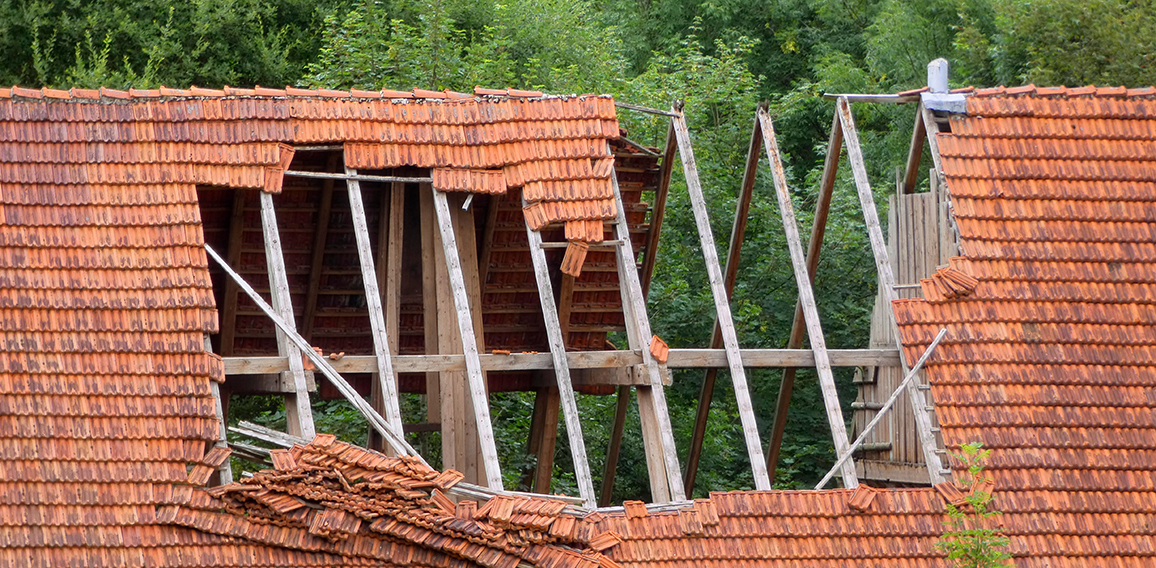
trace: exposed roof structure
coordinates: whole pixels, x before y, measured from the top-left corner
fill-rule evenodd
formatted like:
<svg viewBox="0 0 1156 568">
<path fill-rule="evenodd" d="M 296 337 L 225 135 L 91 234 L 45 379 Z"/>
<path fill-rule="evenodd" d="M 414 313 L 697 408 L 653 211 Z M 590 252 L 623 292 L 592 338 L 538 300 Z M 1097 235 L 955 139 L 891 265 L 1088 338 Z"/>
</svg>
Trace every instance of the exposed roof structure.
<svg viewBox="0 0 1156 568">
<path fill-rule="evenodd" d="M 302 566 L 357 565 L 601 567 L 876 566 L 936 566 L 946 488 L 735 492 L 658 510 L 630 502 L 619 513 L 579 513 L 547 499 L 499 497 L 480 507 L 452 504 L 442 493 L 459 479 L 403 458 L 388 458 L 320 436 L 309 445 L 274 454 L 275 468 L 234 485 L 204 490 L 205 471 L 225 458 L 205 448 L 219 433 L 209 382 L 224 378 L 220 359 L 205 350 L 205 335 L 216 329 L 215 306 L 204 251 L 195 184 L 276 189 L 277 171 L 286 168 L 287 143 L 346 143 L 346 155 L 367 169 L 414 165 L 430 168 L 444 189 L 484 192 L 524 184 L 530 222 L 606 219 L 602 189 L 609 179 L 607 140 L 618 136 L 613 107 L 608 98 L 517 98 L 518 93 L 439 94 L 439 101 L 399 100 L 416 94 L 309 91 L 166 91 L 129 93 L 11 89 L 0 102 L 0 278 L 0 457 L 0 566 Z M 1156 379 L 1151 366 L 1156 314 L 1153 302 L 1156 107 L 1151 90 L 1027 89 L 977 90 L 938 141 L 963 255 L 923 284 L 925 300 L 902 300 L 894 306 L 909 358 L 915 359 L 943 326 L 949 334 L 926 366 L 946 446 L 978 441 L 994 451 L 988 464 L 1018 566 L 1149 565 L 1156 556 Z"/>
</svg>

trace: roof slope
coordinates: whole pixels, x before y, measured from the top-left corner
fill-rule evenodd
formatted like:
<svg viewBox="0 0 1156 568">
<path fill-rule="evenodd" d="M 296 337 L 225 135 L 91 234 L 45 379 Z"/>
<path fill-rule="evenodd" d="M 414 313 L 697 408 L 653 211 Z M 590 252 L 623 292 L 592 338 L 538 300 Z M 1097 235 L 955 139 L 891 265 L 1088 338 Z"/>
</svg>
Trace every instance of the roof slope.
<svg viewBox="0 0 1156 568">
<path fill-rule="evenodd" d="M 1156 357 L 1156 101 L 1122 89 L 982 89 L 968 99 L 968 115 L 952 117 L 950 134 L 939 135 L 939 145 L 964 257 L 953 259 L 951 267 L 977 280 L 971 293 L 945 295 L 932 278 L 924 281 L 925 300 L 899 300 L 896 310 L 908 356 L 917 356 L 943 326 L 949 333 L 929 362 L 928 372 L 944 439 L 949 446 L 978 441 L 993 450 L 988 466 L 996 482 L 996 506 L 1002 510 L 1019 566 L 1152 565 L 1156 551 Z"/>
<path fill-rule="evenodd" d="M 16 88 L 0 90 L 0 403 L 0 566 L 275 566 L 356 564 L 335 554 L 290 550 L 158 523 L 157 507 L 187 498 L 188 464 L 200 462 L 218 430 L 209 381 L 223 379 L 221 360 L 205 351 L 205 335 L 216 331 L 217 321 L 197 204 L 196 183 L 276 190 L 288 149 L 281 143 L 351 143 L 346 147 L 354 168 L 462 165 L 499 172 L 442 176 L 455 184 L 489 183 L 508 166 L 522 165 L 521 182 L 537 174 L 525 164 L 560 164 L 584 158 L 593 176 L 570 169 L 556 187 L 580 188 L 610 184 L 594 166 L 609 155 L 606 140 L 618 134 L 612 99 L 596 97 L 550 98 L 473 97 L 438 100 L 383 99 L 414 94 L 313 91 L 35 91 Z M 586 192 L 552 206 L 570 217 L 608 217 L 614 213 Z"/>
</svg>

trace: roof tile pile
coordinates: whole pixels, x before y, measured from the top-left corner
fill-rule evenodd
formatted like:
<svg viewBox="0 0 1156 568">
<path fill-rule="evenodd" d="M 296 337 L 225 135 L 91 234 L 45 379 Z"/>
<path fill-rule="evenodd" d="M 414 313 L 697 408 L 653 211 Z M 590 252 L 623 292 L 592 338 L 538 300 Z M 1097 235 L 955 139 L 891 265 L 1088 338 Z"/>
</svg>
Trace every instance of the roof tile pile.
<svg viewBox="0 0 1156 568">
<path fill-rule="evenodd" d="M 159 521 L 281 547 L 420 566 L 460 566 L 463 560 L 490 568 L 514 568 L 523 564 L 546 567 L 617 568 L 617 564 L 599 552 L 619 544 L 618 536 L 604 531 L 594 534 L 585 514 L 568 512 L 564 502 L 540 498 L 495 497 L 480 507 L 470 501 L 456 504 L 442 493 L 463 479 L 460 473 L 450 470 L 440 474 L 414 458 L 392 458 L 335 440 L 332 435 L 319 435 L 311 444 L 275 453 L 276 469 L 259 472 L 241 482 L 204 491 L 182 491 L 180 503 L 161 508 Z"/>
<path fill-rule="evenodd" d="M 949 332 L 927 365 L 943 437 L 949 446 L 978 441 L 993 451 L 988 463 L 1018 566 L 1150 565 L 1156 561 L 1156 377 L 1152 363 L 1156 356 L 1156 247 L 1156 103 L 1152 89 L 1126 90 L 1122 88 L 1040 89 L 1030 88 L 979 90 L 968 99 L 968 115 L 952 118 L 950 134 L 940 134 L 939 146 L 964 255 L 923 285 L 927 300 L 902 300 L 895 306 L 908 356 L 918 356 L 942 326 Z"/>
</svg>

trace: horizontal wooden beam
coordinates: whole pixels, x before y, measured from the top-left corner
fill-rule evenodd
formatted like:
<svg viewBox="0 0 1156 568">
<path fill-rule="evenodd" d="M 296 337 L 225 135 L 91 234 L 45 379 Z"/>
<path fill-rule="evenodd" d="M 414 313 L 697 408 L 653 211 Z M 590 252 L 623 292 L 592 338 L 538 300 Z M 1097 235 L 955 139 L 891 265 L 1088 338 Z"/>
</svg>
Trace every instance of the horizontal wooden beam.
<svg viewBox="0 0 1156 568">
<path fill-rule="evenodd" d="M 842 98 L 851 102 L 884 103 L 901 104 L 921 101 L 919 94 L 911 95 L 885 94 L 837 94 L 825 93 L 823 97 L 829 99 L 838 99 Z"/>
<path fill-rule="evenodd" d="M 396 182 L 403 183 L 431 183 L 432 179 L 427 177 L 409 177 L 344 174 L 306 171 L 286 170 L 283 175 L 293 177 L 297 177 L 338 180 L 350 180 L 376 182 L 392 183 Z"/>
<path fill-rule="evenodd" d="M 804 368 L 815 366 L 812 350 L 796 349 L 740 349 L 743 366 L 751 368 Z M 570 369 L 598 369 L 634 366 L 643 362 L 640 352 L 621 351 L 567 352 L 567 363 Z M 899 365 L 899 355 L 897 349 L 861 349 L 839 350 L 828 350 L 832 367 L 852 367 L 869 366 L 886 367 Z M 465 369 L 464 355 L 401 355 L 393 358 L 395 371 L 399 373 L 458 371 Z M 547 353 L 516 353 L 512 354 L 480 354 L 481 365 L 484 370 L 548 370 L 553 368 L 551 355 Z M 668 368 L 727 368 L 725 351 L 721 349 L 671 349 L 667 363 Z M 276 373 L 288 369 L 287 359 L 280 357 L 225 357 L 225 375 L 242 375 Z M 331 366 L 340 373 L 371 373 L 376 371 L 376 358 L 372 356 L 346 356 L 338 360 L 330 360 Z M 606 384 L 636 384 L 614 382 Z"/>
</svg>

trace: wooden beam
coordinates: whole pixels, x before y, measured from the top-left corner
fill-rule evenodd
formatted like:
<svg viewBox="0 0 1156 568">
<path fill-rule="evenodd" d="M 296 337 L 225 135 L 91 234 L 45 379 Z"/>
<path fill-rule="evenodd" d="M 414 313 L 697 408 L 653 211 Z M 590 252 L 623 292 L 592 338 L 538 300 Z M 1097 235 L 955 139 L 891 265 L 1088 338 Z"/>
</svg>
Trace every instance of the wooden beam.
<svg viewBox="0 0 1156 568">
<path fill-rule="evenodd" d="M 655 199 L 652 207 L 644 259 L 640 277 L 643 296 L 648 297 L 655 265 L 668 194 L 673 172 L 675 153 L 677 149 L 677 142 L 672 124 L 668 128 L 665 147 L 661 164 L 659 184 L 655 191 Z"/>
<path fill-rule="evenodd" d="M 260 196 L 262 224 L 264 235 L 266 257 L 273 310 L 292 328 L 295 320 L 272 195 L 261 191 Z M 285 333 L 278 327 L 276 334 L 279 355 L 288 359 L 290 379 L 294 386 L 294 393 L 285 395 L 285 403 L 287 428 L 291 434 L 310 440 L 315 436 L 315 432 L 307 383 L 300 351 L 289 339 Z"/>
<path fill-rule="evenodd" d="M 750 368 L 814 368 L 815 362 L 812 350 L 796 349 L 740 349 L 743 366 Z M 565 358 L 572 373 L 578 370 L 623 368 L 643 364 L 643 359 L 640 351 L 621 350 L 609 351 L 567 352 Z M 393 357 L 394 372 L 403 373 L 461 371 L 466 370 L 464 354 L 433 355 L 404 355 Z M 482 354 L 478 356 L 483 370 L 492 371 L 541 370 L 553 368 L 552 354 L 542 353 L 513 353 L 509 354 Z M 832 349 L 828 351 L 832 367 L 899 366 L 899 355 L 897 349 L 868 349 L 838 350 Z M 666 366 L 670 368 L 726 368 L 728 364 L 725 349 L 671 349 Z M 225 357 L 224 362 L 225 374 L 229 376 L 275 373 L 288 370 L 287 358 L 281 357 Z M 377 365 L 374 356 L 347 356 L 330 364 L 341 373 L 372 373 Z M 627 384 L 649 384 L 648 378 L 644 376 Z"/>
<path fill-rule="evenodd" d="M 312 340 L 312 334 L 315 323 L 316 311 L 324 265 L 329 225 L 332 211 L 332 200 L 335 183 L 332 179 L 323 181 L 310 265 L 310 272 L 302 323 L 301 334 L 308 340 Z M 335 169 L 338 164 L 338 158 L 336 154 L 329 158 L 327 169 Z"/>
<path fill-rule="evenodd" d="M 542 242 L 540 233 L 527 225 L 526 231 L 543 314 L 547 340 L 552 358 L 563 414 L 566 424 L 575 471 L 575 476 L 580 495 L 588 507 L 592 508 L 597 505 L 575 396 L 566 359 L 565 344 L 560 325 L 547 263 L 541 246 Z"/>
<path fill-rule="evenodd" d="M 396 377 L 392 365 L 381 294 L 378 284 L 365 209 L 359 181 L 352 177 L 346 182 L 356 245 L 358 252 L 360 266 L 377 365 L 376 373 L 378 380 L 378 386 L 384 400 L 384 416 L 391 427 L 398 432 L 402 431 L 402 421 L 400 411 Z M 346 166 L 346 174 L 355 177 L 356 171 Z"/>
<path fill-rule="evenodd" d="M 388 183 L 430 183 L 433 179 L 426 177 L 411 177 L 389 176 L 363 175 L 344 173 L 346 174 L 334 173 L 302 171 L 286 170 L 283 175 L 291 177 L 299 177 L 321 179 L 366 181 Z"/>
<path fill-rule="evenodd" d="M 238 308 L 239 290 L 236 283 L 231 279 L 225 279 L 225 288 L 223 300 L 223 308 L 221 312 L 220 352 L 222 356 L 228 356 L 234 353 L 235 334 Z M 243 243 L 244 223 L 244 209 L 249 190 L 241 188 L 235 188 L 230 219 L 228 241 L 226 256 L 229 262 L 234 265 L 238 264 Z"/>
<path fill-rule="evenodd" d="M 208 256 L 222 267 L 228 276 L 236 280 L 240 288 L 275 325 L 329 380 L 346 399 L 364 416 L 371 427 L 376 429 L 384 436 L 396 453 L 415 457 L 424 464 L 425 460 L 405 441 L 401 432 L 395 432 L 388 424 L 353 388 L 329 363 L 326 359 L 312 349 L 307 341 L 297 333 L 292 323 L 284 320 L 252 287 L 206 243 L 204 248 Z M 297 362 L 302 360 L 296 356 Z"/>
<path fill-rule="evenodd" d="M 637 387 L 640 416 L 653 500 L 657 502 L 680 501 L 686 498 L 664 391 L 663 371 L 650 353 L 649 346 L 652 335 L 640 283 L 616 172 L 611 178 L 616 204 L 616 216 L 615 231 L 622 244 L 617 250 L 617 265 L 627 334 L 631 350 L 641 353 L 650 386 Z"/>
<path fill-rule="evenodd" d="M 923 151 L 924 141 L 927 135 L 924 117 L 924 108 L 921 101 L 917 106 L 909 150 L 901 186 L 901 193 L 908 194 L 913 193 L 917 185 Z"/>
<path fill-rule="evenodd" d="M 756 116 L 752 130 L 744 174 L 738 197 L 724 274 L 724 286 L 728 299 L 733 295 L 744 236 L 761 153 L 762 135 Z M 704 438 L 718 370 L 710 367 L 705 373 L 701 388 L 686 466 L 684 481 L 686 487 L 693 493 Z M 709 346 L 713 350 L 724 346 L 720 327 L 716 317 Z M 765 108 L 765 104 L 761 104 L 759 108 Z"/>
<path fill-rule="evenodd" d="M 378 281 L 384 313 L 386 336 L 390 357 L 397 356 L 400 319 L 400 301 L 402 249 L 404 236 L 404 184 L 392 183 L 387 191 L 381 191 L 378 238 L 378 254 L 376 266 L 385 267 L 377 273 Z M 381 387 L 381 381 L 376 377 L 371 377 L 371 387 L 370 400 L 372 406 L 380 413 L 385 413 L 386 402 Z M 385 451 L 384 441 L 375 431 L 369 430 L 368 447 L 380 451 Z M 400 392 L 398 398 L 400 406 Z"/>
<path fill-rule="evenodd" d="M 900 104 L 920 101 L 920 94 L 905 95 L 893 94 L 835 94 L 825 93 L 822 97 L 830 99 L 845 99 L 852 102 L 881 103 Z"/>
<path fill-rule="evenodd" d="M 536 461 L 534 481 L 531 489 L 536 493 L 547 494 L 551 493 L 551 486 L 561 402 L 558 389 L 553 387 L 539 390 L 538 395 L 542 401 L 542 417 L 540 433 L 536 450 Z M 583 499 L 583 504 L 589 508 L 589 504 Z"/>
<path fill-rule="evenodd" d="M 761 109 L 757 113 L 763 132 L 764 145 L 770 164 L 789 254 L 792 264 L 798 291 L 798 300 L 802 306 L 811 349 L 814 353 L 821 392 L 837 455 L 850 454 L 848 437 L 839 399 L 813 292 L 810 275 L 804 256 L 797 222 L 772 122 L 765 110 Z M 852 488 L 859 486 L 853 463 L 846 463 L 843 469 L 843 482 L 845 487 Z"/>
<path fill-rule="evenodd" d="M 934 112 L 921 104 L 920 109 L 927 137 L 928 146 L 931 153 L 933 164 L 936 171 L 941 176 L 943 172 L 940 154 L 938 148 L 938 141 L 937 137 L 940 131 L 939 124 L 935 119 Z"/>
<path fill-rule="evenodd" d="M 875 415 L 858 436 L 845 453 L 841 454 L 839 458 L 829 471 L 816 486 L 815 490 L 821 490 L 840 467 L 849 463 L 853 464 L 850 460 L 851 456 L 863 445 L 867 437 L 892 407 L 900 396 L 914 379 L 929 357 L 946 334 L 947 330 L 943 328 L 937 335 L 899 385 L 877 411 Z M 887 449 L 890 450 L 891 444 L 886 442 Z"/>
<path fill-rule="evenodd" d="M 645 113 L 668 116 L 675 116 L 675 114 L 671 112 L 661 110 L 638 105 L 615 101 L 615 105 L 616 107 Z"/>
<path fill-rule="evenodd" d="M 717 314 L 716 318 L 722 334 L 724 345 L 728 355 L 729 368 L 742 428 L 756 488 L 760 490 L 770 490 L 771 486 L 746 377 L 739 351 L 739 346 L 730 308 L 728 295 L 724 286 L 724 278 L 718 260 L 717 253 L 690 139 L 684 117 L 680 114 L 672 119 L 686 178 L 688 193 L 694 216 Z"/>
<path fill-rule="evenodd" d="M 437 300 L 439 285 L 435 250 L 436 246 L 435 216 L 433 211 L 432 194 L 428 187 L 422 186 L 419 190 L 422 288 L 423 296 L 423 318 L 424 350 L 427 356 L 440 353 L 438 326 L 439 313 Z M 426 371 L 426 386 L 427 420 L 432 423 L 441 423 L 443 470 L 448 456 L 452 456 L 452 452 L 446 452 L 446 448 L 452 447 L 453 425 L 449 415 L 443 421 L 442 404 L 444 398 L 452 397 L 452 392 L 441 392 L 441 378 L 438 371 Z M 464 371 L 464 355 L 461 367 Z M 400 368 L 397 372 L 406 372 Z"/>
<path fill-rule="evenodd" d="M 808 276 L 813 285 L 823 244 L 826 226 L 835 185 L 842 146 L 842 131 L 837 114 L 833 118 L 816 204 L 816 209 L 813 219 L 811 236 L 808 244 L 807 261 Z M 783 374 L 780 385 L 767 453 L 767 467 L 772 476 L 777 469 L 778 458 L 784 434 L 796 372 L 794 368 L 786 368 Z M 797 301 L 787 346 L 788 350 L 801 348 L 806 331 L 802 303 Z M 838 366 L 835 350 L 828 350 L 832 366 Z"/>
<path fill-rule="evenodd" d="M 867 175 L 850 105 L 846 99 L 840 98 L 837 103 L 837 113 L 842 126 L 849 159 L 864 215 L 879 277 L 879 287 L 885 298 L 885 311 L 897 344 L 904 372 L 910 369 L 904 354 L 902 340 L 894 314 L 893 304 L 897 299 L 894 276 L 883 237 L 874 198 Z M 927 409 L 927 402 L 914 383 L 909 383 L 907 390 L 915 419 L 917 431 L 932 485 L 943 481 L 941 460 L 936 452 L 938 448 Z M 933 145 L 933 152 L 938 153 Z"/>
<path fill-rule="evenodd" d="M 468 299 L 447 199 L 444 192 L 433 189 L 434 207 L 440 231 L 458 323 L 464 351 L 470 397 L 472 401 L 487 484 L 491 489 L 502 490 L 502 480 L 490 417 L 485 380 L 478 357 L 478 348 Z"/>
<path fill-rule="evenodd" d="M 603 481 L 599 499 L 599 507 L 605 507 L 609 505 L 613 494 L 613 485 L 619 457 L 624 430 L 626 415 L 628 411 L 630 396 L 630 386 L 619 386 L 617 392 L 616 409 L 603 472 Z"/>
<path fill-rule="evenodd" d="M 479 261 L 479 277 L 480 285 L 484 291 L 488 277 L 494 245 L 494 234 L 497 229 L 498 221 L 497 221 L 500 210 L 500 204 L 505 196 L 501 195 L 492 195 L 488 201 L 488 206 L 485 226 L 483 228 L 482 245 L 482 249 Z"/>
</svg>

